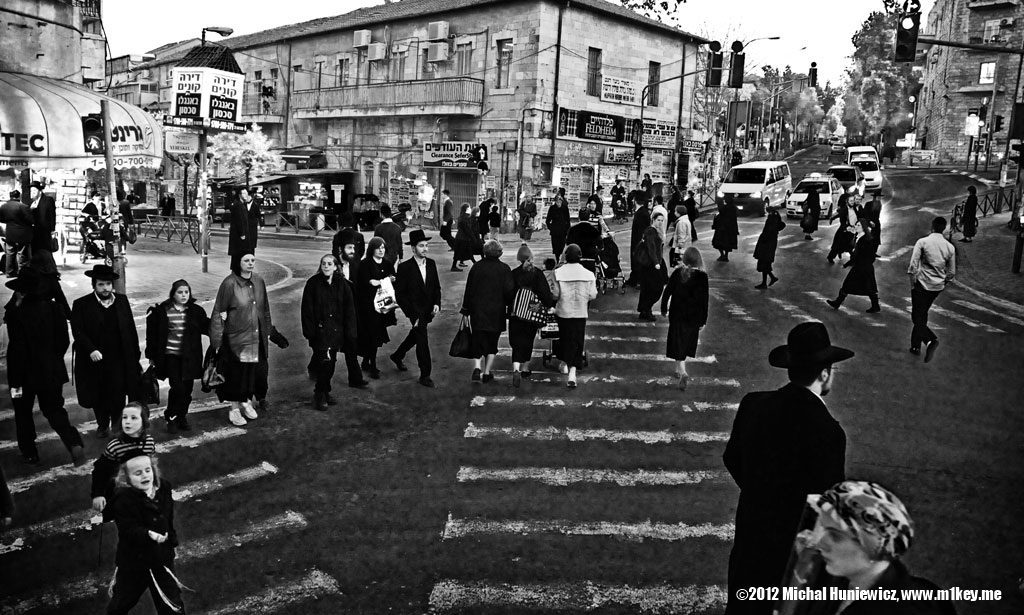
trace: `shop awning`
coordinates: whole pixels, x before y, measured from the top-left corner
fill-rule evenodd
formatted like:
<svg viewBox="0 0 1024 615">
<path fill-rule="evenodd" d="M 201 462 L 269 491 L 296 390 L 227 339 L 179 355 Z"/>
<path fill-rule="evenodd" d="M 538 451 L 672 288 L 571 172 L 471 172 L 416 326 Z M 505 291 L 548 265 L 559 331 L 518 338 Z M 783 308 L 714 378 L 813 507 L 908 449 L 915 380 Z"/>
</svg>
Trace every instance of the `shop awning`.
<svg viewBox="0 0 1024 615">
<path fill-rule="evenodd" d="M 281 157 L 290 162 L 304 161 L 317 156 L 323 156 L 325 152 L 321 149 L 312 147 L 297 147 L 287 149 L 281 152 Z"/>
<path fill-rule="evenodd" d="M 0 170 L 5 169 L 64 169 L 81 170 L 106 168 L 104 156 L 86 153 L 82 117 L 101 113 L 100 100 L 107 100 L 112 123 L 113 159 L 115 168 L 159 168 L 163 159 L 163 133 L 159 122 L 143 109 L 103 95 L 77 84 L 44 77 L 0 71 Z"/>
</svg>

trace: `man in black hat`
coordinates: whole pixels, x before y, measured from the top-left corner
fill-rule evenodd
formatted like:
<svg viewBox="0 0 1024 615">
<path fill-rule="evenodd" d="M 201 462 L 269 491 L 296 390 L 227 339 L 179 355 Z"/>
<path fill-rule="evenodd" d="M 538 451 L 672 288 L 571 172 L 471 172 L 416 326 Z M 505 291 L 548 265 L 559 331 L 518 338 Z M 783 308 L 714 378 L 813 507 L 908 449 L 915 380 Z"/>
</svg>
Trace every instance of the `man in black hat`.
<svg viewBox="0 0 1024 615">
<path fill-rule="evenodd" d="M 111 423 L 119 427 L 126 398 L 135 400 L 140 374 L 140 352 L 137 332 L 127 297 L 113 292 L 113 281 L 119 277 L 109 265 L 98 264 L 85 274 L 91 278 L 93 292 L 74 301 L 71 311 L 71 327 L 74 338 L 75 380 L 80 406 L 94 410 L 97 422 L 97 438 L 108 437 Z"/>
<path fill-rule="evenodd" d="M 831 390 L 835 375 L 834 364 L 853 357 L 852 351 L 832 345 L 825 327 L 821 322 L 806 322 L 796 326 L 789 334 L 787 345 L 774 348 L 769 355 L 770 366 L 788 369 L 789 383 L 777 391 L 748 393 L 741 402 L 724 455 L 725 464 L 741 491 L 736 516 L 734 545 L 729 561 L 727 614 L 771 614 L 774 601 L 741 600 L 736 594 L 737 590 L 752 587 L 780 587 L 808 493 L 820 493 L 844 479 L 846 439 L 844 430 L 828 411 L 823 399 Z"/>
<path fill-rule="evenodd" d="M 338 217 L 339 230 L 335 235 L 332 241 L 332 253 L 341 260 L 342 247 L 344 240 L 354 240 L 355 252 L 355 261 L 362 260 L 365 253 L 365 241 L 363 236 L 357 229 L 355 216 L 350 212 L 344 212 Z"/>
<path fill-rule="evenodd" d="M 32 214 L 29 206 L 21 202 L 19 191 L 15 190 L 10 193 L 10 199 L 0 206 L 0 223 L 4 223 L 5 227 L 4 231 L 6 264 L 4 273 L 10 278 L 16 277 L 21 269 L 29 264 L 30 256 L 30 246 L 33 239 L 33 223 Z"/>
<path fill-rule="evenodd" d="M 385 241 L 385 259 L 397 267 L 399 261 L 403 258 L 402 237 L 402 229 L 398 224 L 393 221 L 391 209 L 387 204 L 380 207 L 380 213 L 382 220 L 374 229 L 374 236 L 383 238 Z"/>
<path fill-rule="evenodd" d="M 70 423 L 64 406 L 63 385 L 69 380 L 63 357 L 70 343 L 64 309 L 48 296 L 43 279 L 35 270 L 25 267 L 19 276 L 5 285 L 16 292 L 5 308 L 4 321 L 8 327 L 7 375 L 14 408 L 18 446 L 25 461 L 31 464 L 39 463 L 34 421 L 32 417 L 34 404 L 38 400 L 40 410 L 70 453 L 75 464 L 82 465 L 85 459 L 81 435 Z"/>
<path fill-rule="evenodd" d="M 230 264 L 231 271 L 235 272 L 239 270 L 240 260 L 244 254 L 255 254 L 257 244 L 260 215 L 260 210 L 258 205 L 251 195 L 250 189 L 246 187 L 239 190 L 238 199 L 230 206 L 229 243 L 228 253 L 231 257 Z"/>
<path fill-rule="evenodd" d="M 411 320 L 412 328 L 406 338 L 390 358 L 395 364 L 399 371 L 408 371 L 403 361 L 406 353 L 415 346 L 417 360 L 420 370 L 419 383 L 430 388 L 434 386 L 431 376 L 432 365 L 427 332 L 427 325 L 440 310 L 441 300 L 441 289 L 435 261 L 427 257 L 429 237 L 419 228 L 410 232 L 410 240 L 405 244 L 413 247 L 413 257 L 399 264 L 396 273 L 395 291 L 397 303 L 407 317 Z"/>
<path fill-rule="evenodd" d="M 341 249 L 338 257 L 340 266 L 337 273 L 347 282 L 354 301 L 358 302 L 356 281 L 360 262 L 357 253 L 357 247 L 363 240 L 362 234 L 352 229 L 344 229 L 338 233 L 341 239 L 335 238 L 336 244 L 340 244 Z M 363 378 L 363 374 L 358 361 L 358 348 L 354 339 L 350 343 L 346 343 L 344 353 L 348 375 L 349 386 L 355 388 L 365 388 L 369 383 Z M 346 316 L 354 321 L 356 317 L 355 309 Z M 353 322 L 352 329 L 358 331 L 358 322 Z"/>
<path fill-rule="evenodd" d="M 32 253 L 43 262 L 56 268 L 55 262 L 52 255 L 54 250 L 53 239 L 53 233 L 56 227 L 56 207 L 54 198 L 44 193 L 42 184 L 38 181 L 30 183 L 30 205 L 33 221 L 33 236 L 31 244 Z"/>
</svg>

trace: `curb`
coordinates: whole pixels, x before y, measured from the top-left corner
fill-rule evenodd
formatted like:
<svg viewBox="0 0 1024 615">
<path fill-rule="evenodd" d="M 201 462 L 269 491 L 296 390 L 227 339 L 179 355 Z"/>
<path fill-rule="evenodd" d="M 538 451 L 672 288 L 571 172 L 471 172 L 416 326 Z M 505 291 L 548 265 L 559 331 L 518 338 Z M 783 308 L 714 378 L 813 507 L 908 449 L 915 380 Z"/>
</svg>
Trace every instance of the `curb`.
<svg viewBox="0 0 1024 615">
<path fill-rule="evenodd" d="M 1000 298 L 976 289 L 954 278 L 950 283 L 974 295 L 980 299 L 987 301 L 1014 314 L 1015 316 L 1024 317 L 1024 305 Z"/>
<path fill-rule="evenodd" d="M 955 174 L 958 174 L 969 178 L 980 183 L 990 186 L 998 185 L 1000 181 L 986 179 L 981 177 L 976 174 L 965 171 L 953 169 L 948 172 Z"/>
</svg>

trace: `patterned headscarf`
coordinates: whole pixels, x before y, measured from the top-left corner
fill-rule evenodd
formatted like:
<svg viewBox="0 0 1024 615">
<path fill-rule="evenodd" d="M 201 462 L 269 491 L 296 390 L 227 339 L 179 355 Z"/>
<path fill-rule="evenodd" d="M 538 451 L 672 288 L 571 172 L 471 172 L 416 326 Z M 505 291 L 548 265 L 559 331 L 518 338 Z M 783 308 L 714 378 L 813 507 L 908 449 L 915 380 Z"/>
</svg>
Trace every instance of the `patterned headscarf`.
<svg viewBox="0 0 1024 615">
<path fill-rule="evenodd" d="M 892 492 L 875 483 L 863 481 L 846 481 L 835 485 L 819 497 L 816 506 L 820 514 L 827 514 L 849 530 L 863 547 L 875 556 L 890 559 L 897 559 L 907 552 L 913 539 L 913 525 L 905 506 Z"/>
</svg>

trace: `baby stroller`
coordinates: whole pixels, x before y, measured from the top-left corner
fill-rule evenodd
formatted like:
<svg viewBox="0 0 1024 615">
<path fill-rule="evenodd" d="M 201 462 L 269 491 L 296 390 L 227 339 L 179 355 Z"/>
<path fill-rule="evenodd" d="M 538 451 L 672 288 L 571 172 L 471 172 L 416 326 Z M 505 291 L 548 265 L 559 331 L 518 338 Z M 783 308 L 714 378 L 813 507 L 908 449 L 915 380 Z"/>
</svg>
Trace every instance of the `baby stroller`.
<svg viewBox="0 0 1024 615">
<path fill-rule="evenodd" d="M 547 368 L 551 369 L 551 362 L 555 355 L 555 346 L 559 337 L 559 327 L 555 316 L 552 312 L 546 315 L 547 321 L 540 329 L 540 338 L 543 340 L 549 340 L 549 348 L 542 352 L 542 364 Z M 584 348 L 582 363 L 584 368 L 589 366 L 588 353 Z"/>
<path fill-rule="evenodd" d="M 629 206 L 626 200 L 622 198 L 615 198 L 612 203 L 613 213 L 613 222 L 628 222 L 631 214 Z"/>
<path fill-rule="evenodd" d="M 84 265 L 90 257 L 100 259 L 107 265 L 112 265 L 112 261 L 107 249 L 107 239 L 109 224 L 105 222 L 99 224 L 92 220 L 87 218 L 80 224 L 81 242 L 80 260 Z"/>
<path fill-rule="evenodd" d="M 618 289 L 621 294 L 625 294 L 625 280 L 619 258 L 619 249 L 614 239 L 614 233 L 610 233 L 603 237 L 595 274 L 597 277 L 598 289 L 601 294 L 605 294 L 609 288 Z"/>
</svg>

